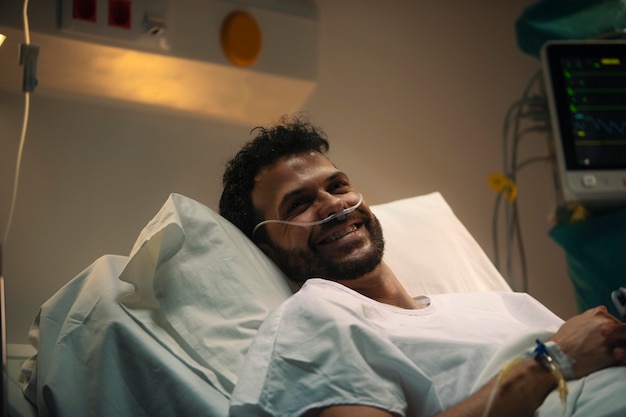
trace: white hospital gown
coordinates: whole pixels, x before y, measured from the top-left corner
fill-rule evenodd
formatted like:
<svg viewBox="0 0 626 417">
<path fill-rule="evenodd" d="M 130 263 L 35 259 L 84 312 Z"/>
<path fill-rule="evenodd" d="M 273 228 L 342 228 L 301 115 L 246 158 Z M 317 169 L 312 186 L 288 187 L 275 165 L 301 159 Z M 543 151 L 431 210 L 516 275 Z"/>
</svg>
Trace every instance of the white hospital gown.
<svg viewBox="0 0 626 417">
<path fill-rule="evenodd" d="M 299 416 L 310 409 L 342 404 L 368 405 L 406 416 L 431 416 L 467 398 L 491 357 L 506 342 L 523 334 L 535 334 L 542 329 L 556 329 L 563 321 L 530 296 L 521 293 L 493 292 L 433 295 L 423 300 L 427 306 L 422 309 L 410 310 L 379 303 L 337 283 L 320 279 L 310 279 L 301 290 L 281 305 L 263 324 L 250 349 L 231 400 L 231 416 Z"/>
</svg>

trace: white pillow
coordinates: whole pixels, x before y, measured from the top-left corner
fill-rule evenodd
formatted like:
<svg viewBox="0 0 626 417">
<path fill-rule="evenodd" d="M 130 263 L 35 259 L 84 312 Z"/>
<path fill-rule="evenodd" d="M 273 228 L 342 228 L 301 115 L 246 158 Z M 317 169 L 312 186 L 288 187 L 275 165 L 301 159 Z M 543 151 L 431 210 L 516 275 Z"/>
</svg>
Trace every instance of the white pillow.
<svg viewBox="0 0 626 417">
<path fill-rule="evenodd" d="M 511 291 L 509 286 L 479 245 L 460 221 L 439 192 L 399 200 L 370 207 L 381 223 L 386 243 L 384 259 L 411 295 L 480 291 Z"/>
<path fill-rule="evenodd" d="M 203 368 L 200 373 L 216 376 L 206 378 L 228 397 L 235 383 L 237 374 L 254 334 L 268 313 L 291 294 L 287 278 L 241 231 L 209 208 L 182 195 L 172 194 L 158 213 L 139 235 L 120 278 L 135 285 L 135 293 L 120 300 L 131 313 L 136 309 L 135 317 L 158 338 L 159 325 L 166 333 L 159 340 L 175 353 L 184 350 L 178 357 L 194 369 Z M 489 290 L 510 290 L 477 243 L 463 226 L 439 193 L 434 193 L 371 207 L 382 223 L 387 246 L 385 258 L 411 294 Z M 142 309 L 149 309 L 155 312 L 154 318 L 138 312 Z"/>
<path fill-rule="evenodd" d="M 214 374 L 215 378 L 206 378 L 228 397 L 234 386 L 238 371 L 252 339 L 261 323 L 269 313 L 292 293 L 282 272 L 239 229 L 207 207 L 182 195 L 172 194 L 158 213 L 140 234 L 131 252 L 129 261 L 119 279 L 135 284 L 135 293 L 120 300 L 129 310 L 139 321 L 193 369 L 201 365 L 203 376 Z M 147 308 L 156 311 L 154 321 L 139 310 Z M 158 333 L 159 325 L 169 336 Z M 187 355 L 179 354 L 181 347 Z M 164 318 L 167 323 L 159 323 Z M 177 340 L 178 346 L 172 345 Z"/>
</svg>

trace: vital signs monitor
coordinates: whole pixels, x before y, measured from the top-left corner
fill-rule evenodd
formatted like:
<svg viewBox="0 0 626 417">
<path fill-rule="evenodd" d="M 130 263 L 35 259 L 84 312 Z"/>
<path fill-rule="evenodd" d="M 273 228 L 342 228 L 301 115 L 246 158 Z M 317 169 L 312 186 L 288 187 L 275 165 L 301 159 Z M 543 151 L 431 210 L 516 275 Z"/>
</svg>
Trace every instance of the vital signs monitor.
<svg viewBox="0 0 626 417">
<path fill-rule="evenodd" d="M 598 207 L 626 205 L 626 41 L 618 40 L 581 40 L 575 41 L 551 41 L 545 44 L 541 52 L 541 59 L 554 139 L 561 188 L 566 201 L 575 201 Z"/>
</svg>

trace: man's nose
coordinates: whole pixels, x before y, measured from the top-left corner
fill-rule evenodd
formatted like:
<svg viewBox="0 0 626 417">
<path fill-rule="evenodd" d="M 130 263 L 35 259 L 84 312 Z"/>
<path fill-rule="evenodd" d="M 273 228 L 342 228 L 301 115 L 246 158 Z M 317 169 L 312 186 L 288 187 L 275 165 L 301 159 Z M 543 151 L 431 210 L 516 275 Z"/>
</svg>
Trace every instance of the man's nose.
<svg viewBox="0 0 626 417">
<path fill-rule="evenodd" d="M 339 212 L 343 210 L 345 203 L 341 195 L 336 195 L 328 193 L 324 193 L 320 206 L 320 219 L 324 219 L 331 215 Z"/>
</svg>

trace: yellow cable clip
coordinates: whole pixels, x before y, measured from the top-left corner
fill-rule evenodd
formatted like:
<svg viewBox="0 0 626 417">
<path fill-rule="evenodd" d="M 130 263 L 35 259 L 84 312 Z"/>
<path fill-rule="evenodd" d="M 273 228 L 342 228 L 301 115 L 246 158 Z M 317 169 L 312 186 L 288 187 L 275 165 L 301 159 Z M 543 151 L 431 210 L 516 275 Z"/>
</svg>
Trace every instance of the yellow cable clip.
<svg viewBox="0 0 626 417">
<path fill-rule="evenodd" d="M 581 204 L 577 203 L 568 206 L 571 212 L 570 219 L 570 223 L 575 223 L 583 221 L 587 219 L 590 215 L 589 211 Z"/>
<path fill-rule="evenodd" d="M 517 195 L 517 189 L 515 184 L 503 175 L 499 173 L 492 173 L 488 178 L 489 187 L 493 190 L 497 192 L 502 192 L 507 191 L 507 198 L 509 203 L 513 203 L 516 199 Z"/>
</svg>

